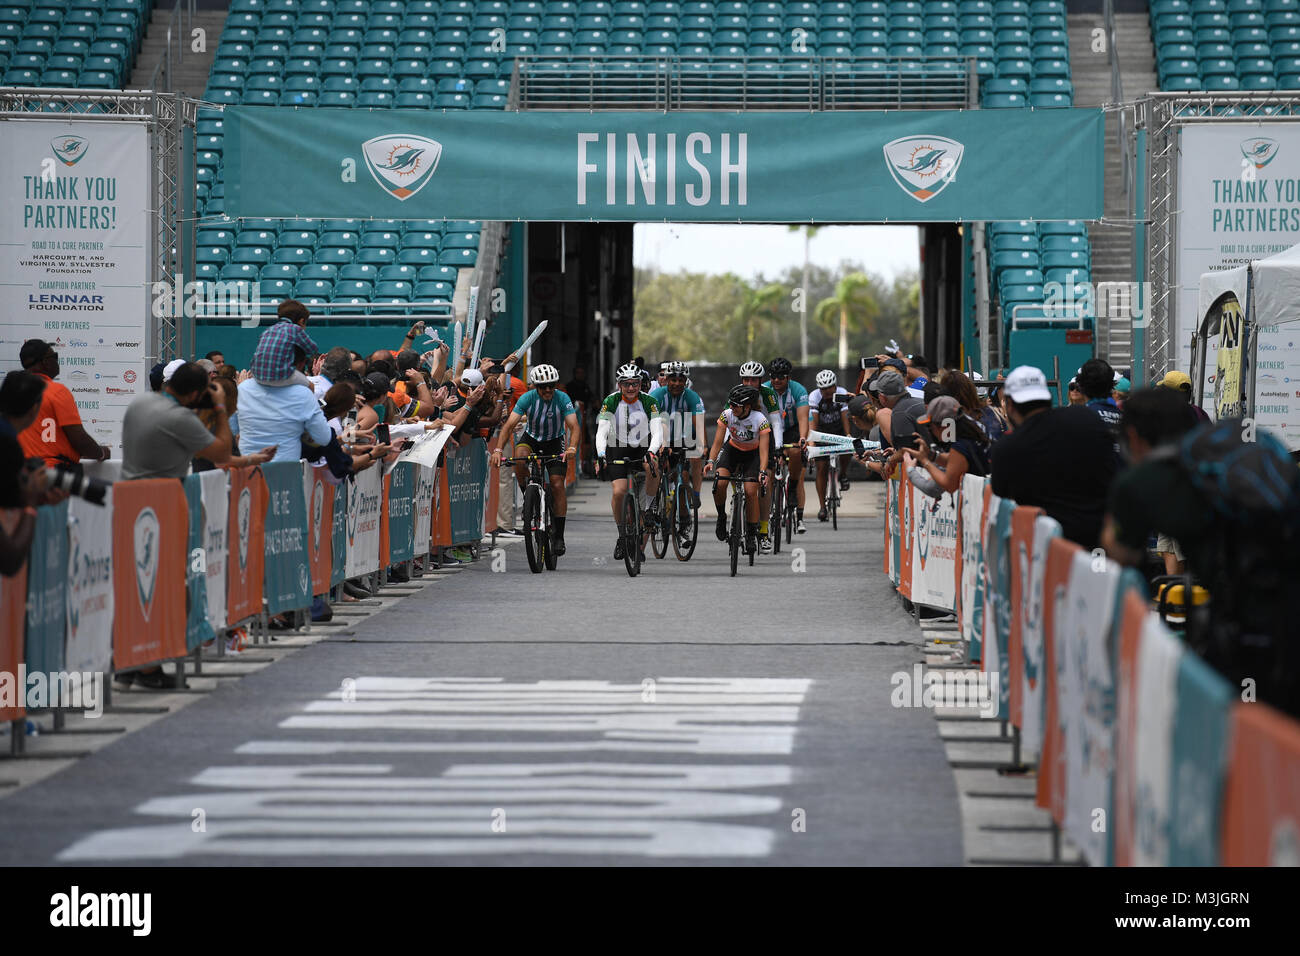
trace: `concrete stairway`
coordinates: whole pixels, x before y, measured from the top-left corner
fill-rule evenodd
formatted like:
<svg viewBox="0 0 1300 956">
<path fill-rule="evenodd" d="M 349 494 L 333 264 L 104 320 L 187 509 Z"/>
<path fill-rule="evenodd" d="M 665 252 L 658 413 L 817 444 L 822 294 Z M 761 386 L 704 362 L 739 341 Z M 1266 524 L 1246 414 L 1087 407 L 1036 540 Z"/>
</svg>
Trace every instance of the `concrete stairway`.
<svg viewBox="0 0 1300 956">
<path fill-rule="evenodd" d="M 179 17 L 174 28 L 172 54 L 173 58 L 171 92 L 180 92 L 195 97 L 201 96 L 206 87 L 228 10 L 200 10 L 195 13 L 192 23 L 186 24 Z M 155 69 L 166 53 L 168 24 L 172 22 L 174 8 L 159 6 L 155 10 L 146 28 L 141 51 L 127 85 L 127 89 L 145 89 L 150 88 Z M 204 52 L 192 52 L 193 29 L 204 29 Z M 183 57 L 178 63 L 176 58 L 178 40 L 183 47 Z M 185 36 L 177 36 L 176 29 L 184 30 Z"/>
</svg>

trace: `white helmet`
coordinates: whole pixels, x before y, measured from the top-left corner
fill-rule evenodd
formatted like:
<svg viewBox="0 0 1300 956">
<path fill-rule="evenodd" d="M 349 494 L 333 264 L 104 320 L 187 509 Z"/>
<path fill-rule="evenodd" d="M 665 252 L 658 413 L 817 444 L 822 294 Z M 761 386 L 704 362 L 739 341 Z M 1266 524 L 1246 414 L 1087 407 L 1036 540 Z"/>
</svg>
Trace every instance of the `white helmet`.
<svg viewBox="0 0 1300 956">
<path fill-rule="evenodd" d="M 743 378 L 748 377 L 762 377 L 764 374 L 764 368 L 761 363 L 751 360 L 742 365 L 739 371 L 739 376 Z"/>
<path fill-rule="evenodd" d="M 685 376 L 689 374 L 689 367 L 683 361 L 674 361 L 667 364 L 667 370 L 670 375 L 680 375 Z"/>
<path fill-rule="evenodd" d="M 558 371 L 554 366 L 547 364 L 542 364 L 534 367 L 529 374 L 529 380 L 532 385 L 541 385 L 554 384 L 559 382 L 560 378 Z"/>
<path fill-rule="evenodd" d="M 630 380 L 641 381 L 642 371 L 635 363 L 629 363 L 621 366 L 617 370 L 616 377 L 619 383 L 625 380 Z"/>
<path fill-rule="evenodd" d="M 835 371 L 828 369 L 824 369 L 817 374 L 815 379 L 816 385 L 820 388 L 829 387 L 836 384 L 837 378 Z"/>
</svg>

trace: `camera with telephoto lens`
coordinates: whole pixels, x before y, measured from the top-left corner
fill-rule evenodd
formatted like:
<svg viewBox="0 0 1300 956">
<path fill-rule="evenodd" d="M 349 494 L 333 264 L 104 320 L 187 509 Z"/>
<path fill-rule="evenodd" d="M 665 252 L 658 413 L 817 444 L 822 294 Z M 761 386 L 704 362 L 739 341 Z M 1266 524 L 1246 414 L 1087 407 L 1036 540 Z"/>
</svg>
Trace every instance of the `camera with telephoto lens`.
<svg viewBox="0 0 1300 956">
<path fill-rule="evenodd" d="M 88 477 L 63 464 L 45 468 L 45 470 L 50 488 L 60 490 L 79 497 L 89 503 L 102 506 L 104 503 L 109 483 Z"/>
</svg>

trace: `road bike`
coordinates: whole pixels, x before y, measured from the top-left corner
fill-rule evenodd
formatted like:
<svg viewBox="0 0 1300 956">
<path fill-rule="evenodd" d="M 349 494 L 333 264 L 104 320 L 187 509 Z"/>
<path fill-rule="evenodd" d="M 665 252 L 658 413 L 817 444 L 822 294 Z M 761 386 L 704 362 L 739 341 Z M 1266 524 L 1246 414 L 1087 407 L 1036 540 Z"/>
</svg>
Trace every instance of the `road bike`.
<svg viewBox="0 0 1300 956">
<path fill-rule="evenodd" d="M 736 576 L 739 562 L 739 555 L 743 550 L 748 556 L 749 566 L 754 566 L 757 545 L 752 549 L 746 548 L 745 533 L 745 513 L 746 497 L 744 488 L 745 480 L 736 476 L 719 476 L 714 476 L 714 485 L 720 482 L 730 482 L 732 488 L 731 495 L 731 508 L 727 541 L 729 550 L 730 576 Z M 762 488 L 759 494 L 764 494 L 766 489 Z"/>
<path fill-rule="evenodd" d="M 658 491 L 650 506 L 650 511 L 647 517 L 653 549 L 657 558 L 665 557 L 670 539 L 676 557 L 681 561 L 689 560 L 694 551 L 698 535 L 698 513 L 684 453 L 679 450 L 670 452 Z"/>
<path fill-rule="evenodd" d="M 839 469 L 839 454 L 830 456 L 828 464 L 826 504 L 833 531 L 838 529 L 837 515 L 839 502 L 841 497 L 838 475 Z"/>
<path fill-rule="evenodd" d="M 771 509 L 769 517 L 770 536 L 773 544 L 773 553 L 780 553 L 783 532 L 787 543 L 792 543 L 797 516 L 797 486 L 783 452 L 787 449 L 798 448 L 798 443 L 783 445 L 778 453 L 774 475 Z"/>
<path fill-rule="evenodd" d="M 554 461 L 559 461 L 561 456 L 555 455 L 545 456 L 529 455 L 515 458 L 502 458 L 502 465 L 527 462 L 529 466 L 529 477 L 523 493 L 523 530 L 527 557 L 530 569 L 533 573 L 541 573 L 543 569 L 555 570 L 558 558 L 553 549 L 553 497 L 545 466 Z"/>
<path fill-rule="evenodd" d="M 636 577 L 641 569 L 642 540 L 647 528 L 645 517 L 640 504 L 640 498 L 646 482 L 646 473 L 643 467 L 645 459 L 609 460 L 606 465 L 614 464 L 628 466 L 631 470 L 628 479 L 628 486 L 624 499 L 622 514 L 624 561 L 626 570 L 630 577 Z"/>
</svg>

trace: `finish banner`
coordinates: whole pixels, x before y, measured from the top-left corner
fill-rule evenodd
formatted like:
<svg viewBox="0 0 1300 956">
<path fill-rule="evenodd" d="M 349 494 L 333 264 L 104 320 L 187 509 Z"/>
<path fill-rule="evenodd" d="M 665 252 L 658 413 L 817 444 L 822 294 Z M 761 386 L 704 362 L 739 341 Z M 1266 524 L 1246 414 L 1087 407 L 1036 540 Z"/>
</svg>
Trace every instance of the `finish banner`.
<svg viewBox="0 0 1300 956">
<path fill-rule="evenodd" d="M 232 107 L 225 111 L 226 214 L 232 217 L 454 219 L 564 221 L 950 222 L 954 221 L 1097 219 L 1102 213 L 1104 118 L 1099 109 L 826 112 L 796 115 L 786 112 L 650 112 L 362 111 L 325 108 Z"/>
</svg>

